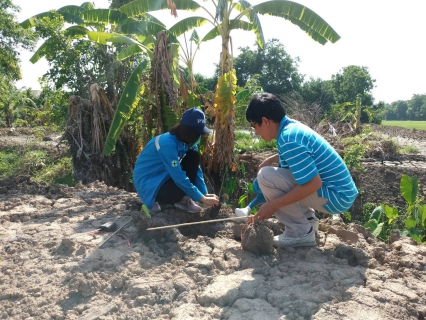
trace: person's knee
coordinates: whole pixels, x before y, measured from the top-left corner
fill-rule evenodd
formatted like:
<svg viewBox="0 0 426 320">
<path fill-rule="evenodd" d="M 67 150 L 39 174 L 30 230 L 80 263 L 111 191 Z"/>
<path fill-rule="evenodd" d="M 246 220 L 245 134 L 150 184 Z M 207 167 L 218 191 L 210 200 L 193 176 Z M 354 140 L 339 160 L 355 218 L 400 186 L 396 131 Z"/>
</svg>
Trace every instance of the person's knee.
<svg viewBox="0 0 426 320">
<path fill-rule="evenodd" d="M 260 169 L 257 176 L 257 180 L 259 184 L 259 186 L 263 186 L 268 185 L 268 183 L 270 180 L 269 176 L 276 174 L 275 171 L 274 167 L 268 166 Z"/>
</svg>

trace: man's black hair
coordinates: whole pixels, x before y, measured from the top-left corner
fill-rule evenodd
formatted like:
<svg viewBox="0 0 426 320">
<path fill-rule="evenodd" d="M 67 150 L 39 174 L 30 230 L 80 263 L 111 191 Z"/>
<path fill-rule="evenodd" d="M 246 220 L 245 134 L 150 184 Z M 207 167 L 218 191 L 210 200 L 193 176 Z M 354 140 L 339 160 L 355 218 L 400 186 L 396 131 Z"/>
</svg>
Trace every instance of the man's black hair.
<svg viewBox="0 0 426 320">
<path fill-rule="evenodd" d="M 262 122 L 262 118 L 265 117 L 275 122 L 280 123 L 286 114 L 285 110 L 281 102 L 275 95 L 268 93 L 262 93 L 254 96 L 251 100 L 246 110 L 246 117 L 247 121 L 259 124 L 263 123 Z"/>
<path fill-rule="evenodd" d="M 169 130 L 170 134 L 175 135 L 177 139 L 178 140 L 186 144 L 191 146 L 195 144 L 200 137 L 200 134 L 199 134 L 192 128 L 191 127 L 181 123 L 179 123 L 173 127 Z"/>
</svg>

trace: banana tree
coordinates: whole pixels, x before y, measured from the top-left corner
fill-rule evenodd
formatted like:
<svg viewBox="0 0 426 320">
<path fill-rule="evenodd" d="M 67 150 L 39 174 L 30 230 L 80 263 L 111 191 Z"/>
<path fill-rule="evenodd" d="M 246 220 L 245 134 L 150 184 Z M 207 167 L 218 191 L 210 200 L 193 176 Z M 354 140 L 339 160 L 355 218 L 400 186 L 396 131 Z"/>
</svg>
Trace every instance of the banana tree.
<svg viewBox="0 0 426 320">
<path fill-rule="evenodd" d="M 107 22 L 113 25 L 121 25 L 121 31 L 128 34 L 140 34 L 132 37 L 123 36 L 119 33 L 104 35 L 94 31 L 83 30 L 84 25 L 70 27 L 70 35 L 78 37 L 87 35 L 89 39 L 100 42 L 125 43 L 129 45 L 124 51 L 120 52 L 119 57 L 124 59 L 132 54 L 146 52 L 152 59 L 149 44 L 145 41 L 149 41 L 154 33 L 150 28 L 155 26 L 150 18 L 149 12 L 171 8 L 172 14 L 176 15 L 177 10 L 196 11 L 201 9 L 208 17 L 195 16 L 181 20 L 168 30 L 171 35 L 177 37 L 190 29 L 208 22 L 214 27 L 200 41 L 208 41 L 220 36 L 222 40 L 222 49 L 220 61 L 220 76 L 216 89 L 214 107 L 210 111 L 215 118 L 215 131 L 214 140 L 210 147 L 209 167 L 217 175 L 230 165 L 235 168 L 233 153 L 234 138 L 233 129 L 236 78 L 233 66 L 231 31 L 235 29 L 239 29 L 252 32 L 256 35 L 259 46 L 263 49 L 264 37 L 258 14 L 280 17 L 291 22 L 307 33 L 312 39 L 322 44 L 329 42 L 335 43 L 340 37 L 329 24 L 313 11 L 302 5 L 291 1 L 281 0 L 268 1 L 252 6 L 247 0 L 212 0 L 214 7 L 213 11 L 193 0 L 136 0 L 122 6 L 116 10 L 107 10 L 101 14 L 92 10 L 84 13 L 84 20 L 99 24 Z M 127 86 L 122 96 L 126 101 L 118 105 L 109 134 L 110 141 L 117 139 L 121 129 L 131 114 L 134 107 L 134 102 L 141 87 L 134 83 Z M 148 17 L 149 22 L 142 22 L 137 19 L 142 16 Z M 135 71 L 131 77 L 135 79 L 141 76 Z M 104 154 L 108 154 L 112 149 L 105 147 Z"/>
<path fill-rule="evenodd" d="M 220 36 L 222 41 L 222 50 L 220 58 L 220 75 L 216 89 L 215 95 L 214 108 L 211 113 L 215 118 L 215 131 L 214 140 L 210 151 L 212 155 L 209 159 L 208 166 L 215 173 L 220 173 L 229 165 L 235 169 L 233 153 L 234 137 L 233 133 L 235 112 L 234 106 L 236 101 L 234 96 L 235 92 L 236 78 L 233 68 L 232 44 L 231 31 L 235 29 L 240 29 L 253 32 L 257 38 L 258 45 L 263 48 L 265 42 L 261 24 L 259 18 L 259 14 L 280 17 L 291 22 L 307 33 L 312 39 L 322 44 L 329 42 L 335 42 L 341 38 L 330 25 L 317 14 L 308 8 L 292 1 L 280 0 L 268 1 L 252 6 L 247 0 L 212 0 L 215 9 L 212 13 L 208 8 L 200 5 L 196 10 L 201 9 L 207 13 L 208 21 L 213 25 L 213 29 L 205 35 L 202 41 L 208 41 Z M 188 0 L 169 0 L 170 7 L 178 6 L 185 2 L 192 2 Z M 134 1 L 128 6 L 142 5 L 142 1 Z"/>
<path fill-rule="evenodd" d="M 322 44 L 329 42 L 335 43 L 340 37 L 329 24 L 313 11 L 302 5 L 291 1 L 279 0 L 268 1 L 252 6 L 247 0 L 212 0 L 214 7 L 213 11 L 193 0 L 136 0 L 118 8 L 118 11 L 132 18 L 154 11 L 170 8 L 173 15 L 177 16 L 177 10 L 196 11 L 203 10 L 207 17 L 196 16 L 184 19 L 168 30 L 172 35 L 177 36 L 190 29 L 189 25 L 196 27 L 208 22 L 213 26 L 212 30 L 205 35 L 201 41 L 208 41 L 220 36 L 222 40 L 222 49 L 220 61 L 220 76 L 216 89 L 214 107 L 210 110 L 211 116 L 215 116 L 215 127 L 214 141 L 207 150 L 212 156 L 208 157 L 208 166 L 214 173 L 219 174 L 228 166 L 235 168 L 233 153 L 234 137 L 233 133 L 234 127 L 233 120 L 235 115 L 234 111 L 236 78 L 233 68 L 233 60 L 232 53 L 229 48 L 232 48 L 231 38 L 230 34 L 232 30 L 239 29 L 254 32 L 259 46 L 263 49 L 264 37 L 258 15 L 260 14 L 280 17 L 291 22 L 307 33 L 312 39 Z"/>
<path fill-rule="evenodd" d="M 148 64 L 145 58 L 136 67 L 130 76 L 121 96 L 105 145 L 103 154 L 110 154 L 124 126 L 131 116 L 139 101 L 140 93 L 144 92 L 147 97 L 147 105 L 144 112 L 145 130 L 144 136 L 146 141 L 152 133 L 147 132 L 152 128 L 156 128 L 155 133 L 161 133 L 177 121 L 176 114 L 179 114 L 177 92 L 180 86 L 180 76 L 178 70 L 178 62 L 179 52 L 176 38 L 186 31 L 199 26 L 206 22 L 204 18 L 192 17 L 181 20 L 168 30 L 168 36 L 172 41 L 166 40 L 162 31 L 167 29 L 160 21 L 139 8 L 135 10 L 132 5 L 116 9 L 95 9 L 86 3 L 81 6 L 68 6 L 58 9 L 57 13 L 63 15 L 64 20 L 70 23 L 78 23 L 67 28 L 65 32 L 68 37 L 76 39 L 85 38 L 100 44 L 124 45 L 125 49 L 117 53 L 118 60 L 123 60 L 142 53 L 148 58 Z M 35 16 L 25 21 L 21 25 L 27 28 L 35 26 L 38 20 L 53 15 L 49 11 Z M 30 60 L 34 63 L 43 57 L 50 44 L 49 38 L 35 53 Z M 151 1 L 148 5 L 148 9 L 167 9 L 167 3 Z M 186 4 L 184 3 L 174 8 L 189 10 L 193 9 L 192 3 Z M 148 68 L 151 63 L 151 76 L 142 81 L 142 76 Z M 104 32 L 105 26 L 111 26 L 110 31 Z M 155 122 L 153 123 L 153 113 L 156 109 Z M 156 108 L 150 106 L 151 102 L 155 104 Z M 168 107 L 172 108 L 175 114 L 171 112 Z M 154 46 L 159 43 L 161 48 Z"/>
</svg>

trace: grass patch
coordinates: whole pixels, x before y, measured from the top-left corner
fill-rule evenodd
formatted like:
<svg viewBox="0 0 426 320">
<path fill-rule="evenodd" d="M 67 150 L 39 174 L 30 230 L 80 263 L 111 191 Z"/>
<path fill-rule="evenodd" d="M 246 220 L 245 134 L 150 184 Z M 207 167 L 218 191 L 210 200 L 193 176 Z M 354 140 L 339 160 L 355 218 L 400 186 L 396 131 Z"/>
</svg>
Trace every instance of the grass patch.
<svg viewBox="0 0 426 320">
<path fill-rule="evenodd" d="M 43 181 L 48 184 L 60 183 L 72 186 L 76 184 L 73 178 L 72 164 L 70 156 L 63 157 L 62 154 L 59 158 L 57 153 L 49 152 L 45 150 L 39 150 L 30 146 L 24 147 L 6 148 L 0 151 L 0 179 L 2 179 L 22 175 L 30 175 L 34 181 L 39 182 Z"/>
<path fill-rule="evenodd" d="M 2 150 L 4 151 L 0 151 L 0 178 L 6 178 L 14 174 L 17 164 L 20 159 L 20 158 L 19 154 L 13 153 L 7 150 Z"/>
<path fill-rule="evenodd" d="M 401 147 L 400 152 L 403 154 L 416 154 L 420 153 L 419 149 L 415 147 L 411 146 L 403 146 L 405 147 Z"/>
<path fill-rule="evenodd" d="M 410 129 L 426 130 L 426 121 L 389 121 L 383 120 L 382 123 L 382 125 L 391 126 L 396 126 L 405 128 Z"/>
<path fill-rule="evenodd" d="M 235 146 L 234 148 L 236 153 L 243 153 L 249 151 L 256 151 L 272 149 L 276 149 L 276 143 L 275 139 L 271 140 L 272 141 L 265 142 L 261 137 L 257 136 L 253 136 L 247 132 L 235 131 Z"/>
</svg>

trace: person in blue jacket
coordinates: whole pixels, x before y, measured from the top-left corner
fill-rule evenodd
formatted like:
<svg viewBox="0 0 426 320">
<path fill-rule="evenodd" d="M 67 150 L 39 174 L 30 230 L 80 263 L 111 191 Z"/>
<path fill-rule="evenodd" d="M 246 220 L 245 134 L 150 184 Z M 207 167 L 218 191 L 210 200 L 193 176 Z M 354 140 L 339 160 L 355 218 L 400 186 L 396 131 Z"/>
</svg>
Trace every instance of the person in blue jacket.
<svg viewBox="0 0 426 320">
<path fill-rule="evenodd" d="M 176 207 L 191 213 L 201 212 L 202 208 L 195 202 L 200 202 L 208 206 L 215 206 L 219 204 L 219 199 L 217 195 L 208 193 L 200 166 L 200 156 L 197 145 L 202 135 L 212 132 L 205 125 L 206 120 L 202 109 L 192 108 L 184 112 L 179 123 L 168 132 L 155 137 L 149 141 L 139 156 L 136 162 L 133 175 L 134 185 L 140 198 L 150 211 L 155 213 L 161 211 L 160 204 L 172 204 Z"/>
</svg>

